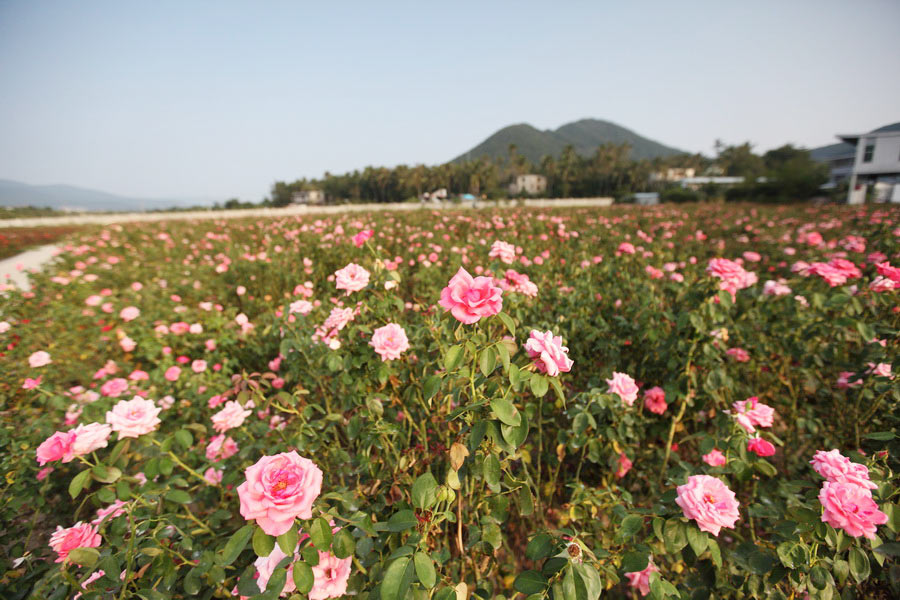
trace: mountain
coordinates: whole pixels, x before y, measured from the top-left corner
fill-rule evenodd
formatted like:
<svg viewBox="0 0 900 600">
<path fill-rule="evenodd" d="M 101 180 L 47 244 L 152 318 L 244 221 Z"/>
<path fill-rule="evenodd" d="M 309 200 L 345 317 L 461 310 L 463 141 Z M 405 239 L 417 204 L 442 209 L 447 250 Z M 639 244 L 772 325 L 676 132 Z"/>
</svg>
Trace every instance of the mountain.
<svg viewBox="0 0 900 600">
<path fill-rule="evenodd" d="M 495 158 L 507 158 L 510 144 L 516 144 L 518 153 L 526 157 L 533 163 L 538 163 L 544 155 L 551 155 L 558 158 L 565 147 L 571 144 L 580 155 L 591 156 L 597 147 L 605 143 L 621 144 L 626 143 L 631 145 L 631 158 L 636 159 L 654 158 L 684 153 L 683 152 L 642 136 L 628 129 L 608 121 L 593 119 L 583 119 L 562 126 L 555 130 L 541 131 L 528 124 L 516 124 L 501 129 L 467 152 L 455 158 L 452 162 L 459 162 L 484 156 Z"/>
<path fill-rule="evenodd" d="M 53 208 L 58 210 L 75 211 L 140 211 L 176 208 L 211 204 L 209 200 L 191 199 L 157 199 L 128 197 L 100 191 L 65 185 L 34 185 L 8 180 L 0 179 L 0 206 L 15 207 L 28 206 Z"/>
</svg>

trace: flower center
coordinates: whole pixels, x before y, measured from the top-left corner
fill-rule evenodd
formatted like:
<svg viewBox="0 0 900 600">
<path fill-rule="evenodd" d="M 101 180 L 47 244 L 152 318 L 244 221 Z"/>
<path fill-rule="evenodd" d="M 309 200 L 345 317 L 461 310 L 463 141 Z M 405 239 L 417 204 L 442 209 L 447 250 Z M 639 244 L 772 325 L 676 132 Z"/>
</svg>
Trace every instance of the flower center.
<svg viewBox="0 0 900 600">
<path fill-rule="evenodd" d="M 287 487 L 288 483 L 286 479 L 282 478 L 277 481 L 273 487 L 273 491 L 275 492 L 279 492 L 283 490 Z"/>
<path fill-rule="evenodd" d="M 714 495 L 710 493 L 708 493 L 704 495 L 704 500 L 709 503 L 711 504 L 715 504 L 716 500 Z"/>
</svg>

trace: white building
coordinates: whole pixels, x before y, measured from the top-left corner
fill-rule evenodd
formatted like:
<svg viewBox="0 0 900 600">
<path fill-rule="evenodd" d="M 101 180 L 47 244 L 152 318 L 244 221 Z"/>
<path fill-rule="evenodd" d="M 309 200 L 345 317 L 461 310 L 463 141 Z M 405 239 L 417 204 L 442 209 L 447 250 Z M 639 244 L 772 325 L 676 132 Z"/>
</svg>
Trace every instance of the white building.
<svg viewBox="0 0 900 600">
<path fill-rule="evenodd" d="M 325 193 L 321 190 L 314 189 L 312 190 L 303 190 L 292 193 L 292 203 L 295 204 L 320 205 L 325 203 Z"/>
<path fill-rule="evenodd" d="M 686 178 L 693 178 L 696 174 L 696 169 L 688 167 L 689 168 L 669 168 L 664 171 L 656 172 L 650 175 L 650 182 L 676 182 Z"/>
<path fill-rule="evenodd" d="M 837 135 L 839 139 L 855 148 L 854 160 L 849 179 L 848 204 L 863 204 L 868 199 L 878 202 L 900 202 L 900 122 L 868 133 L 859 134 Z"/>
<path fill-rule="evenodd" d="M 513 182 L 509 186 L 509 193 L 514 196 L 522 194 L 529 195 L 535 195 L 543 193 L 547 188 L 547 180 L 545 176 L 534 174 L 522 174 L 515 177 Z"/>
<path fill-rule="evenodd" d="M 687 177 L 677 181 L 683 189 L 699 190 L 704 185 L 731 186 L 740 184 L 744 182 L 744 177 L 740 176 L 702 176 L 698 177 Z"/>
</svg>

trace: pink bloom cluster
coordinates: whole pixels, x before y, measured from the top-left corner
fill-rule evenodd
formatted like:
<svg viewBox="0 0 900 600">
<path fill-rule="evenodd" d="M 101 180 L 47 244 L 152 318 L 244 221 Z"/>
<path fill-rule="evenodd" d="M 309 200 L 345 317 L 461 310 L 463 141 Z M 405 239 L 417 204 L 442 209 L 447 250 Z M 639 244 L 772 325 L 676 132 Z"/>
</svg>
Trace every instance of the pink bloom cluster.
<svg viewBox="0 0 900 600">
<path fill-rule="evenodd" d="M 117 403 L 112 409 L 106 413 L 106 422 L 110 425 L 112 430 L 119 433 L 119 439 L 128 438 L 136 438 L 144 434 L 154 431 L 161 422 L 157 415 L 161 412 L 162 408 L 155 405 L 153 401 L 145 399 L 135 395 L 132 400 L 123 400 Z"/>
<path fill-rule="evenodd" d="M 366 269 L 355 263 L 351 263 L 334 273 L 337 290 L 345 290 L 347 295 L 353 292 L 362 290 L 368 285 L 370 278 L 370 274 Z"/>
<path fill-rule="evenodd" d="M 552 376 L 557 376 L 562 372 L 569 372 L 573 364 L 572 360 L 567 357 L 568 349 L 563 343 L 562 336 L 554 336 L 551 331 L 541 332 L 536 330 L 532 330 L 529 337 L 524 346 L 529 356 L 533 361 L 539 372 Z"/>
<path fill-rule="evenodd" d="M 538 288 L 530 279 L 528 275 L 519 273 L 512 269 L 507 269 L 505 273 L 504 279 L 500 279 L 496 282 L 502 290 L 518 293 L 532 298 L 538 296 Z"/>
<path fill-rule="evenodd" d="M 847 280 L 860 277 L 862 273 L 858 267 L 852 262 L 841 258 L 835 258 L 827 263 L 821 262 L 812 263 L 807 270 L 809 274 L 819 275 L 832 287 L 845 284 Z"/>
<path fill-rule="evenodd" d="M 686 518 L 695 520 L 700 530 L 710 532 L 717 537 L 722 527 L 733 528 L 740 515 L 738 509 L 739 505 L 734 493 L 720 480 L 714 477 L 706 475 L 694 475 L 689 477 L 687 483 L 677 487 L 677 494 L 676 503 L 681 507 Z"/>
<path fill-rule="evenodd" d="M 494 285 L 492 278 L 483 276 L 473 277 L 461 266 L 458 271 L 450 280 L 447 286 L 442 290 L 439 304 L 455 318 L 464 324 L 474 324 L 482 318 L 498 314 L 502 309 L 502 289 Z"/>
<path fill-rule="evenodd" d="M 240 513 L 247 520 L 254 519 L 267 535 L 278 536 L 288 531 L 296 518 L 307 519 L 312 518 L 312 504 L 321 492 L 323 473 L 314 462 L 292 451 L 264 457 L 245 470 L 246 481 L 237 488 L 240 501 Z"/>
<path fill-rule="evenodd" d="M 71 551 L 77 548 L 87 548 L 98 547 L 101 542 L 101 538 L 97 531 L 97 527 L 87 523 L 78 522 L 74 526 L 67 528 L 57 527 L 50 539 L 49 544 L 52 549 L 57 552 L 58 556 L 55 562 L 59 563 L 65 561 Z"/>
<path fill-rule="evenodd" d="M 313 341 L 321 341 L 325 343 L 334 350 L 340 347 L 340 343 L 337 339 L 338 332 L 353 320 L 356 314 L 354 310 L 350 308 L 345 308 L 335 307 L 321 326 L 317 327 L 312 337 Z"/>
<path fill-rule="evenodd" d="M 352 241 L 357 248 L 362 247 L 368 239 L 374 236 L 374 230 L 369 229 L 365 229 L 360 231 L 352 237 Z"/>
<path fill-rule="evenodd" d="M 313 586 L 308 595 L 309 600 L 322 600 L 341 597 L 345 594 L 352 563 L 352 557 L 340 559 L 329 552 L 318 551 L 318 564 L 312 567 L 314 579 Z M 272 551 L 268 556 L 258 558 L 255 562 L 258 576 L 257 584 L 260 589 L 265 589 L 276 568 L 287 556 L 276 543 Z M 295 548 L 293 560 L 287 567 L 287 576 L 284 587 L 280 592 L 282 596 L 290 594 L 296 590 L 292 574 L 293 563 L 301 558 L 299 552 Z M 308 535 L 302 534 L 300 539 L 301 543 Z M 333 533 L 340 529 L 333 528 Z"/>
<path fill-rule="evenodd" d="M 723 258 L 714 258 L 709 261 L 706 271 L 711 275 L 721 280 L 719 285 L 719 289 L 729 292 L 733 299 L 736 297 L 736 291 L 746 288 L 756 283 L 758 279 L 756 274 L 745 270 L 741 265 L 734 261 Z"/>
<path fill-rule="evenodd" d="M 370 344 L 383 361 L 388 361 L 400 359 L 402 353 L 408 350 L 410 346 L 405 330 L 399 325 L 395 323 L 388 323 L 387 325 L 377 328 L 373 333 Z"/>
<path fill-rule="evenodd" d="M 502 262 L 506 264 L 512 264 L 516 258 L 516 249 L 513 245 L 503 241 L 497 241 L 493 242 L 491 249 L 489 253 L 489 258 L 497 258 Z"/>
<path fill-rule="evenodd" d="M 253 411 L 245 409 L 238 401 L 227 401 L 223 409 L 211 417 L 214 429 L 219 433 L 223 433 L 231 429 L 238 427 L 243 424 L 244 421 Z"/>
<path fill-rule="evenodd" d="M 625 577 L 628 579 L 630 587 L 638 589 L 642 597 L 647 596 L 650 592 L 650 577 L 651 573 L 659 571 L 658 567 L 655 566 L 651 557 L 647 567 L 642 571 L 625 573 Z"/>
<path fill-rule="evenodd" d="M 754 433 L 757 427 L 771 427 L 773 423 L 774 413 L 774 409 L 766 404 L 760 403 L 757 397 L 753 396 L 744 401 L 738 401 L 732 404 L 735 412 L 734 417 L 739 425 L 748 433 Z"/>
<path fill-rule="evenodd" d="M 660 386 L 655 386 L 645 391 L 644 396 L 644 406 L 651 412 L 660 415 L 664 414 L 668 406 L 665 400 L 665 392 Z"/>
<path fill-rule="evenodd" d="M 836 449 L 827 452 L 818 450 L 810 462 L 815 471 L 826 479 L 819 493 L 819 500 L 823 507 L 822 521 L 855 537 L 863 536 L 873 540 L 878 526 L 887 523 L 887 515 L 879 509 L 872 497 L 872 490 L 878 487 L 869 478 L 868 468 L 864 465 L 854 463 Z"/>
</svg>

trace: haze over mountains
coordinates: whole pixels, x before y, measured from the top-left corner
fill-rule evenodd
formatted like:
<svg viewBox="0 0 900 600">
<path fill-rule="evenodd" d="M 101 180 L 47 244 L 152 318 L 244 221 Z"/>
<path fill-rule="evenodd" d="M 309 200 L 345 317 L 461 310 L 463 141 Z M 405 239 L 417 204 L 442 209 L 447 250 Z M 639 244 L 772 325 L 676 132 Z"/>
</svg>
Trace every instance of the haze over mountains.
<svg viewBox="0 0 900 600">
<path fill-rule="evenodd" d="M 66 185 L 34 185 L 8 180 L 0 179 L 0 206 L 15 207 L 29 206 L 53 208 L 58 210 L 75 211 L 141 211 L 211 205 L 212 201 L 200 199 L 161 199 L 129 197 L 95 190 Z"/>
<path fill-rule="evenodd" d="M 470 150 L 450 161 L 457 162 L 479 158 L 485 156 L 492 158 L 504 158 L 508 156 L 510 143 L 517 146 L 517 153 L 524 156 L 533 163 L 538 163 L 543 156 L 548 155 L 558 159 L 566 145 L 572 145 L 581 156 L 593 155 L 597 147 L 606 143 L 619 144 L 628 143 L 631 147 L 631 158 L 637 160 L 683 154 L 684 151 L 668 146 L 640 135 L 624 127 L 608 121 L 595 119 L 584 119 L 560 126 L 555 130 L 542 131 L 526 123 L 512 125 L 501 129 Z"/>
</svg>

